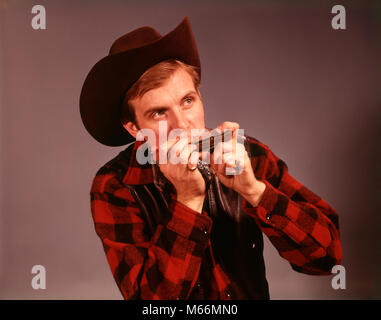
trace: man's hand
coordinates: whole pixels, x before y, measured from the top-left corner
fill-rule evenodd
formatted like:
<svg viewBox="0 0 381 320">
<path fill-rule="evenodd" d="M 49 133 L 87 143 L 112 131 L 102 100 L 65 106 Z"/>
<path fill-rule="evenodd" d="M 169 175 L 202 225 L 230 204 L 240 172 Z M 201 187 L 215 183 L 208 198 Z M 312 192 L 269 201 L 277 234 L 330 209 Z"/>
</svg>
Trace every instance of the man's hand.
<svg viewBox="0 0 381 320">
<path fill-rule="evenodd" d="M 250 159 L 245 149 L 243 144 L 237 143 L 237 131 L 239 128 L 239 124 L 232 122 L 223 122 L 216 128 L 222 131 L 227 130 L 232 130 L 232 140 L 225 142 L 219 142 L 210 158 L 211 166 L 216 173 L 221 182 L 226 186 L 234 190 L 241 195 L 255 207 L 259 203 L 265 188 L 265 184 L 255 178 Z M 226 172 L 238 166 L 240 167 L 240 174 L 230 175 Z M 236 163 L 238 159 L 244 163 Z"/>
<path fill-rule="evenodd" d="M 159 164 L 160 169 L 164 176 L 172 183 L 176 190 L 177 194 L 177 200 L 192 209 L 200 213 L 201 214 L 206 191 L 206 188 L 204 180 L 199 170 L 198 169 L 192 170 L 189 168 L 195 168 L 197 161 L 200 157 L 199 152 L 195 151 L 196 145 L 188 144 L 189 140 L 185 136 L 178 141 L 167 141 L 167 144 L 160 147 L 167 155 L 167 164 Z"/>
</svg>

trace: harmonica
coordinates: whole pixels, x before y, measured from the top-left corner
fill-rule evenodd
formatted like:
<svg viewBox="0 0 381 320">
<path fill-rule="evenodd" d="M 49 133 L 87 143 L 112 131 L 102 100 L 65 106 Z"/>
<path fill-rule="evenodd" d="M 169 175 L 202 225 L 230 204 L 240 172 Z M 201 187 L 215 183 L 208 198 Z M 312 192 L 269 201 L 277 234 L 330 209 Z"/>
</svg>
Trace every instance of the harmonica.
<svg viewBox="0 0 381 320">
<path fill-rule="evenodd" d="M 213 154 L 215 146 L 218 142 L 226 142 L 232 139 L 232 134 L 230 131 L 229 134 L 225 134 L 225 132 L 219 132 L 214 129 L 205 137 L 202 139 L 198 141 L 192 143 L 198 145 L 198 151 L 200 152 L 204 151 L 208 151 Z M 247 140 L 245 136 L 237 136 L 237 140 L 238 142 Z"/>
</svg>

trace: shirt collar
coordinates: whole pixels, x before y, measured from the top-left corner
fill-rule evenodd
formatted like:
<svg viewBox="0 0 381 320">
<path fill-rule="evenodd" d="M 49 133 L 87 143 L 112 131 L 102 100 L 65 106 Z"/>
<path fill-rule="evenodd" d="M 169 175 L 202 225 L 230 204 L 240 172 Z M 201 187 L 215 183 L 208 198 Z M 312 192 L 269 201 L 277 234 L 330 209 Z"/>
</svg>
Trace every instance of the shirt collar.
<svg viewBox="0 0 381 320">
<path fill-rule="evenodd" d="M 134 185 L 154 183 L 159 189 L 163 190 L 165 186 L 169 182 L 164 176 L 159 169 L 158 165 L 156 163 L 152 164 L 148 163 L 142 165 L 138 163 L 136 155 L 138 148 L 144 144 L 144 141 L 135 141 L 133 144 L 128 146 L 122 153 L 125 159 L 128 164 L 127 168 L 126 173 L 122 179 L 123 183 L 129 185 Z"/>
</svg>

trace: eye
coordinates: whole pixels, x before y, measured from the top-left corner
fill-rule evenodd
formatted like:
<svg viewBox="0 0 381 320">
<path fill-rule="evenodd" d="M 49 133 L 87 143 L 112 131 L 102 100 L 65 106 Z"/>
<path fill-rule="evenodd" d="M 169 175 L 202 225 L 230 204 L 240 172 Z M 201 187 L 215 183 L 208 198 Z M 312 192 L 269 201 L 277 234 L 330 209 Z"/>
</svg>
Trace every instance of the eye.
<svg viewBox="0 0 381 320">
<path fill-rule="evenodd" d="M 155 119 L 162 117 L 165 113 L 165 110 L 160 110 L 153 112 L 151 116 L 154 120 Z"/>
<path fill-rule="evenodd" d="M 189 96 L 190 97 L 186 97 L 184 100 L 184 105 L 191 105 L 193 103 L 194 99 L 193 97 Z"/>
</svg>

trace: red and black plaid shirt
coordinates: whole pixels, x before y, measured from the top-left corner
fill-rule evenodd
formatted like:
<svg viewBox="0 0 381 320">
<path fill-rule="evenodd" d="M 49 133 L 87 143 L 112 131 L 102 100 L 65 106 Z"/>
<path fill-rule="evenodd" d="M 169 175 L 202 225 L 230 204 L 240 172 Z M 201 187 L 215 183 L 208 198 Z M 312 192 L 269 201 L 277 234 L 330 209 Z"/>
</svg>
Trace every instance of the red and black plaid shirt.
<svg viewBox="0 0 381 320">
<path fill-rule="evenodd" d="M 198 278 L 205 253 L 208 253 L 211 262 L 207 265 L 210 284 L 208 299 L 230 299 L 224 292 L 231 281 L 222 268 L 213 258 L 213 246 L 209 237 L 200 235 L 210 234 L 212 221 L 205 211 L 201 214 L 176 201 L 176 195 L 171 196 L 172 201 L 169 206 L 171 215 L 164 224 L 159 224 L 152 237 L 146 233 L 146 223 L 136 202 L 125 185 L 149 184 L 153 182 L 152 165 L 140 166 L 136 160 L 136 150 L 142 143 L 136 141 L 128 161 L 119 155 L 102 167 L 94 178 L 91 190 L 91 208 L 96 231 L 102 242 L 111 270 L 124 299 L 184 299 L 189 298 Z M 281 256 L 289 261 L 295 270 L 309 274 L 329 274 L 333 265 L 340 263 L 342 254 L 339 233 L 337 213 L 323 200 L 289 175 L 286 164 L 274 155 L 268 147 L 255 139 L 249 138 L 250 146 L 254 152 L 251 159 L 256 178 L 264 182 L 267 186 L 258 207 L 253 207 L 243 199 L 243 210 L 253 218 L 261 230 L 266 234 Z"/>
</svg>

